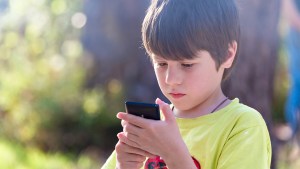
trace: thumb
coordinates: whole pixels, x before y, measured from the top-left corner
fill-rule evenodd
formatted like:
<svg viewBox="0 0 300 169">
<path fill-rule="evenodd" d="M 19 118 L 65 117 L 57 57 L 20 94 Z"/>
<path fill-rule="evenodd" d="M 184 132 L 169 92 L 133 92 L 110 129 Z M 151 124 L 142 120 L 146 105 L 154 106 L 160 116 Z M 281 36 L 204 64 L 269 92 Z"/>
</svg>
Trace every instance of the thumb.
<svg viewBox="0 0 300 169">
<path fill-rule="evenodd" d="M 159 105 L 161 111 L 162 111 L 165 121 L 174 121 L 175 119 L 173 112 L 168 104 L 164 102 L 158 98 L 157 98 L 155 102 Z"/>
</svg>

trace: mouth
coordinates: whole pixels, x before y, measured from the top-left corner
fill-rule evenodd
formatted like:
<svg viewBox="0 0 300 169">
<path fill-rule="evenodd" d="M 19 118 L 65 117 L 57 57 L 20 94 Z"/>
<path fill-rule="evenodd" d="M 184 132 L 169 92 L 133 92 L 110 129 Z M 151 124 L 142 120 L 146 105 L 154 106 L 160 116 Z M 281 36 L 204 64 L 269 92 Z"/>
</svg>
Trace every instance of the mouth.
<svg viewBox="0 0 300 169">
<path fill-rule="evenodd" d="M 178 99 L 186 95 L 182 93 L 169 93 L 170 96 L 175 99 Z"/>
</svg>

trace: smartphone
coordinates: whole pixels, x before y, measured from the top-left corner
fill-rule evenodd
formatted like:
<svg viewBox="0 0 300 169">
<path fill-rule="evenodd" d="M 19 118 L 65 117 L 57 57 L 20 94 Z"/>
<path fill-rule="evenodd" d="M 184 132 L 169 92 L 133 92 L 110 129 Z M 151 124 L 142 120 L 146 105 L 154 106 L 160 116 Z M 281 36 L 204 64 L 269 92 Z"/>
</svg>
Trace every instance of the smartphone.
<svg viewBox="0 0 300 169">
<path fill-rule="evenodd" d="M 125 101 L 125 105 L 126 111 L 127 113 L 142 117 L 148 119 L 156 120 L 160 120 L 160 116 L 159 105 L 157 104 L 147 103 L 137 102 L 133 102 L 127 101 L 126 103 Z"/>
</svg>

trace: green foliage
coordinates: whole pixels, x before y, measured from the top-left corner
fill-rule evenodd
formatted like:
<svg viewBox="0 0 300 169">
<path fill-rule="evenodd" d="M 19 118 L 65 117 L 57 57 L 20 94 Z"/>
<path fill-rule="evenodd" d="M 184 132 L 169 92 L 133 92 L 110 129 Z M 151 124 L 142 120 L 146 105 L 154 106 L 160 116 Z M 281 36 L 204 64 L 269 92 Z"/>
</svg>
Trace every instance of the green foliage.
<svg viewBox="0 0 300 169">
<path fill-rule="evenodd" d="M 79 11 L 83 1 L 77 0 L 9 0 L 9 6 L 0 17 L 0 41 L 0 114 L 0 135 L 12 139 L 17 140 L 24 146 L 37 146 L 46 150 L 62 150 L 79 152 L 90 146 L 95 146 L 100 149 L 104 149 L 113 145 L 112 139 L 119 128 L 119 122 L 114 115 L 123 108 L 122 101 L 122 86 L 119 81 L 113 80 L 106 86 L 102 86 L 92 89 L 84 89 L 86 70 L 83 65 L 87 62 L 80 39 L 80 29 L 85 23 L 85 15 Z"/>
<path fill-rule="evenodd" d="M 56 169 L 58 168 L 63 169 L 68 169 L 72 168 L 85 169 L 100 168 L 97 160 L 93 160 L 86 155 L 82 154 L 77 158 L 68 157 L 62 154 L 58 153 L 48 153 L 46 154 L 36 148 L 30 147 L 25 148 L 17 143 L 3 139 L 0 139 L 0 157 L 1 159 L 0 164 L 0 168 L 11 169 Z"/>
</svg>

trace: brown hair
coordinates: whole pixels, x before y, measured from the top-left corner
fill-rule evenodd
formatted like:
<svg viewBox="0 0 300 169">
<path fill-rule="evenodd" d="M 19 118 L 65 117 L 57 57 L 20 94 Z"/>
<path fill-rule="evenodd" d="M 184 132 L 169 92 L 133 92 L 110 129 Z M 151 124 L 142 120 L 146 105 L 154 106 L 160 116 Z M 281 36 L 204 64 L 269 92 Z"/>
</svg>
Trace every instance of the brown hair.
<svg viewBox="0 0 300 169">
<path fill-rule="evenodd" d="M 239 43 L 239 36 L 240 28 L 237 8 L 233 0 L 153 0 L 144 19 L 142 27 L 142 34 L 143 44 L 146 50 L 149 55 L 155 54 L 166 59 L 176 60 L 191 59 L 196 57 L 196 52 L 200 50 L 205 50 L 209 52 L 214 60 L 215 61 L 217 70 L 222 63 L 226 60 L 229 44 L 235 41 Z M 227 76 L 229 70 L 226 70 L 224 74 L 223 79 Z"/>
</svg>

